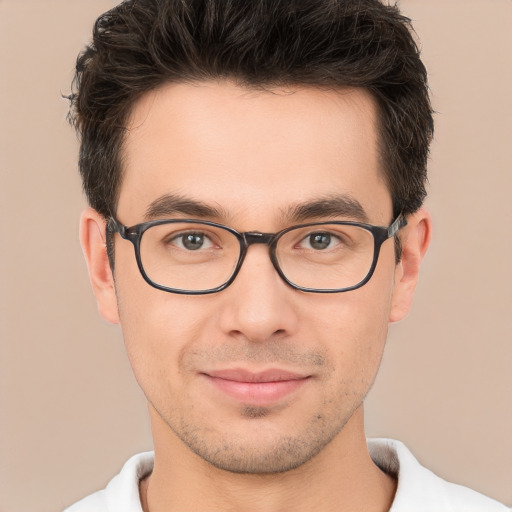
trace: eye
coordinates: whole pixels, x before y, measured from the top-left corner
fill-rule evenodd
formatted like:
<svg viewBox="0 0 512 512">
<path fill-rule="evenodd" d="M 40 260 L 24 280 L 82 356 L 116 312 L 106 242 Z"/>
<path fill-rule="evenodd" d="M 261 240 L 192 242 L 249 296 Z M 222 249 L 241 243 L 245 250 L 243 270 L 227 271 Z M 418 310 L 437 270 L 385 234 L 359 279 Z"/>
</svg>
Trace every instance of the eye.
<svg viewBox="0 0 512 512">
<path fill-rule="evenodd" d="M 302 248 L 318 250 L 323 250 L 332 248 L 340 243 L 340 238 L 328 232 L 312 232 L 302 240 L 299 245 Z"/>
<path fill-rule="evenodd" d="M 172 238 L 171 243 L 180 249 L 184 249 L 188 251 L 196 251 L 202 249 L 208 249 L 213 247 L 214 245 L 208 236 L 203 233 L 199 232 L 189 232 L 180 234 Z"/>
</svg>

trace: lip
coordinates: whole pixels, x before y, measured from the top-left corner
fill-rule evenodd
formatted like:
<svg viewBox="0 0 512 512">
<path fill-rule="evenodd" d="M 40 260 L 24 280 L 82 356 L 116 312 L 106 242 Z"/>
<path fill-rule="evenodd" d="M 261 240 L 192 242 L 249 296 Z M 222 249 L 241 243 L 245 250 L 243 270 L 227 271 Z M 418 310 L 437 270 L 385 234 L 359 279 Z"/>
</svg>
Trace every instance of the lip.
<svg viewBox="0 0 512 512">
<path fill-rule="evenodd" d="M 284 370 L 280 369 L 271 369 L 259 372 L 253 372 L 243 369 L 226 369 L 224 370 L 214 371 L 208 372 L 203 374 L 215 388 L 231 398 L 248 405 L 253 405 L 260 406 L 269 405 L 283 399 L 303 386 L 309 379 L 310 375 L 302 375 Z"/>
</svg>

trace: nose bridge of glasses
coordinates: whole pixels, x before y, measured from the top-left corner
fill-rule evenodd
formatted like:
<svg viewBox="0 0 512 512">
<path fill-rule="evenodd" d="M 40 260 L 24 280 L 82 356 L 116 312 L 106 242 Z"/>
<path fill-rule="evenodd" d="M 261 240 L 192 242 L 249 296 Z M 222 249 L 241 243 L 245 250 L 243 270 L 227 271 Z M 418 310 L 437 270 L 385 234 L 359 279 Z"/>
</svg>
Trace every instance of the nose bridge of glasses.
<svg viewBox="0 0 512 512">
<path fill-rule="evenodd" d="M 245 244 L 247 247 L 253 244 L 263 244 L 270 245 L 275 238 L 275 234 L 270 233 L 252 232 L 246 232 L 242 234 Z"/>
<path fill-rule="evenodd" d="M 269 252 L 270 260 L 272 265 L 281 277 L 283 278 L 281 270 L 275 256 L 275 247 L 274 243 L 278 237 L 278 234 L 274 233 L 250 232 L 245 232 L 241 233 L 244 246 L 241 253 L 237 271 L 236 270 L 235 276 L 245 260 L 249 246 L 254 244 L 267 245 Z"/>
</svg>

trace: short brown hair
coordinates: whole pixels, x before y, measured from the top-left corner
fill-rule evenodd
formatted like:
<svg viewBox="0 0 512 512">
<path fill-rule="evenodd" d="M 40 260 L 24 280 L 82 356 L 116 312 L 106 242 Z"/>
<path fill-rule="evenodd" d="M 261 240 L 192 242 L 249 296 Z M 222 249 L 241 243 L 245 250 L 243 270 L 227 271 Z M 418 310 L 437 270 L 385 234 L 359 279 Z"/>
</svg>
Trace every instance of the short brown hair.
<svg viewBox="0 0 512 512">
<path fill-rule="evenodd" d="M 90 205 L 107 218 L 115 213 L 121 175 L 121 151 L 127 121 L 134 104 L 142 95 L 168 82 L 200 81 L 225 78 L 250 87 L 313 86 L 333 88 L 358 87 L 368 90 L 378 102 L 381 159 L 393 202 L 394 214 L 415 212 L 425 199 L 426 166 L 429 148 L 433 133 L 433 121 L 425 69 L 408 19 L 401 14 L 396 6 L 388 6 L 376 0 L 127 0 L 96 20 L 92 41 L 78 57 L 71 101 L 70 119 L 81 137 L 79 165 L 85 191 Z"/>
</svg>

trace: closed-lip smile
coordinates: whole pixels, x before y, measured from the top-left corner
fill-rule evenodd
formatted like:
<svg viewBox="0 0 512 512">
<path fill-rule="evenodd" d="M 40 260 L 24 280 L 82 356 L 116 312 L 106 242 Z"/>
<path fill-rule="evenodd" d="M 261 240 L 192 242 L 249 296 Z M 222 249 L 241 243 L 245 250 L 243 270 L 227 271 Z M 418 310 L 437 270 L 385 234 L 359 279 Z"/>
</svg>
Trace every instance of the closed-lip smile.
<svg viewBox="0 0 512 512">
<path fill-rule="evenodd" d="M 211 371 L 202 373 L 215 388 L 231 398 L 248 405 L 262 406 L 271 404 L 277 402 L 297 390 L 310 379 L 311 375 L 303 375 L 281 369 L 274 368 L 255 372 L 239 368 L 227 369 Z"/>
</svg>

